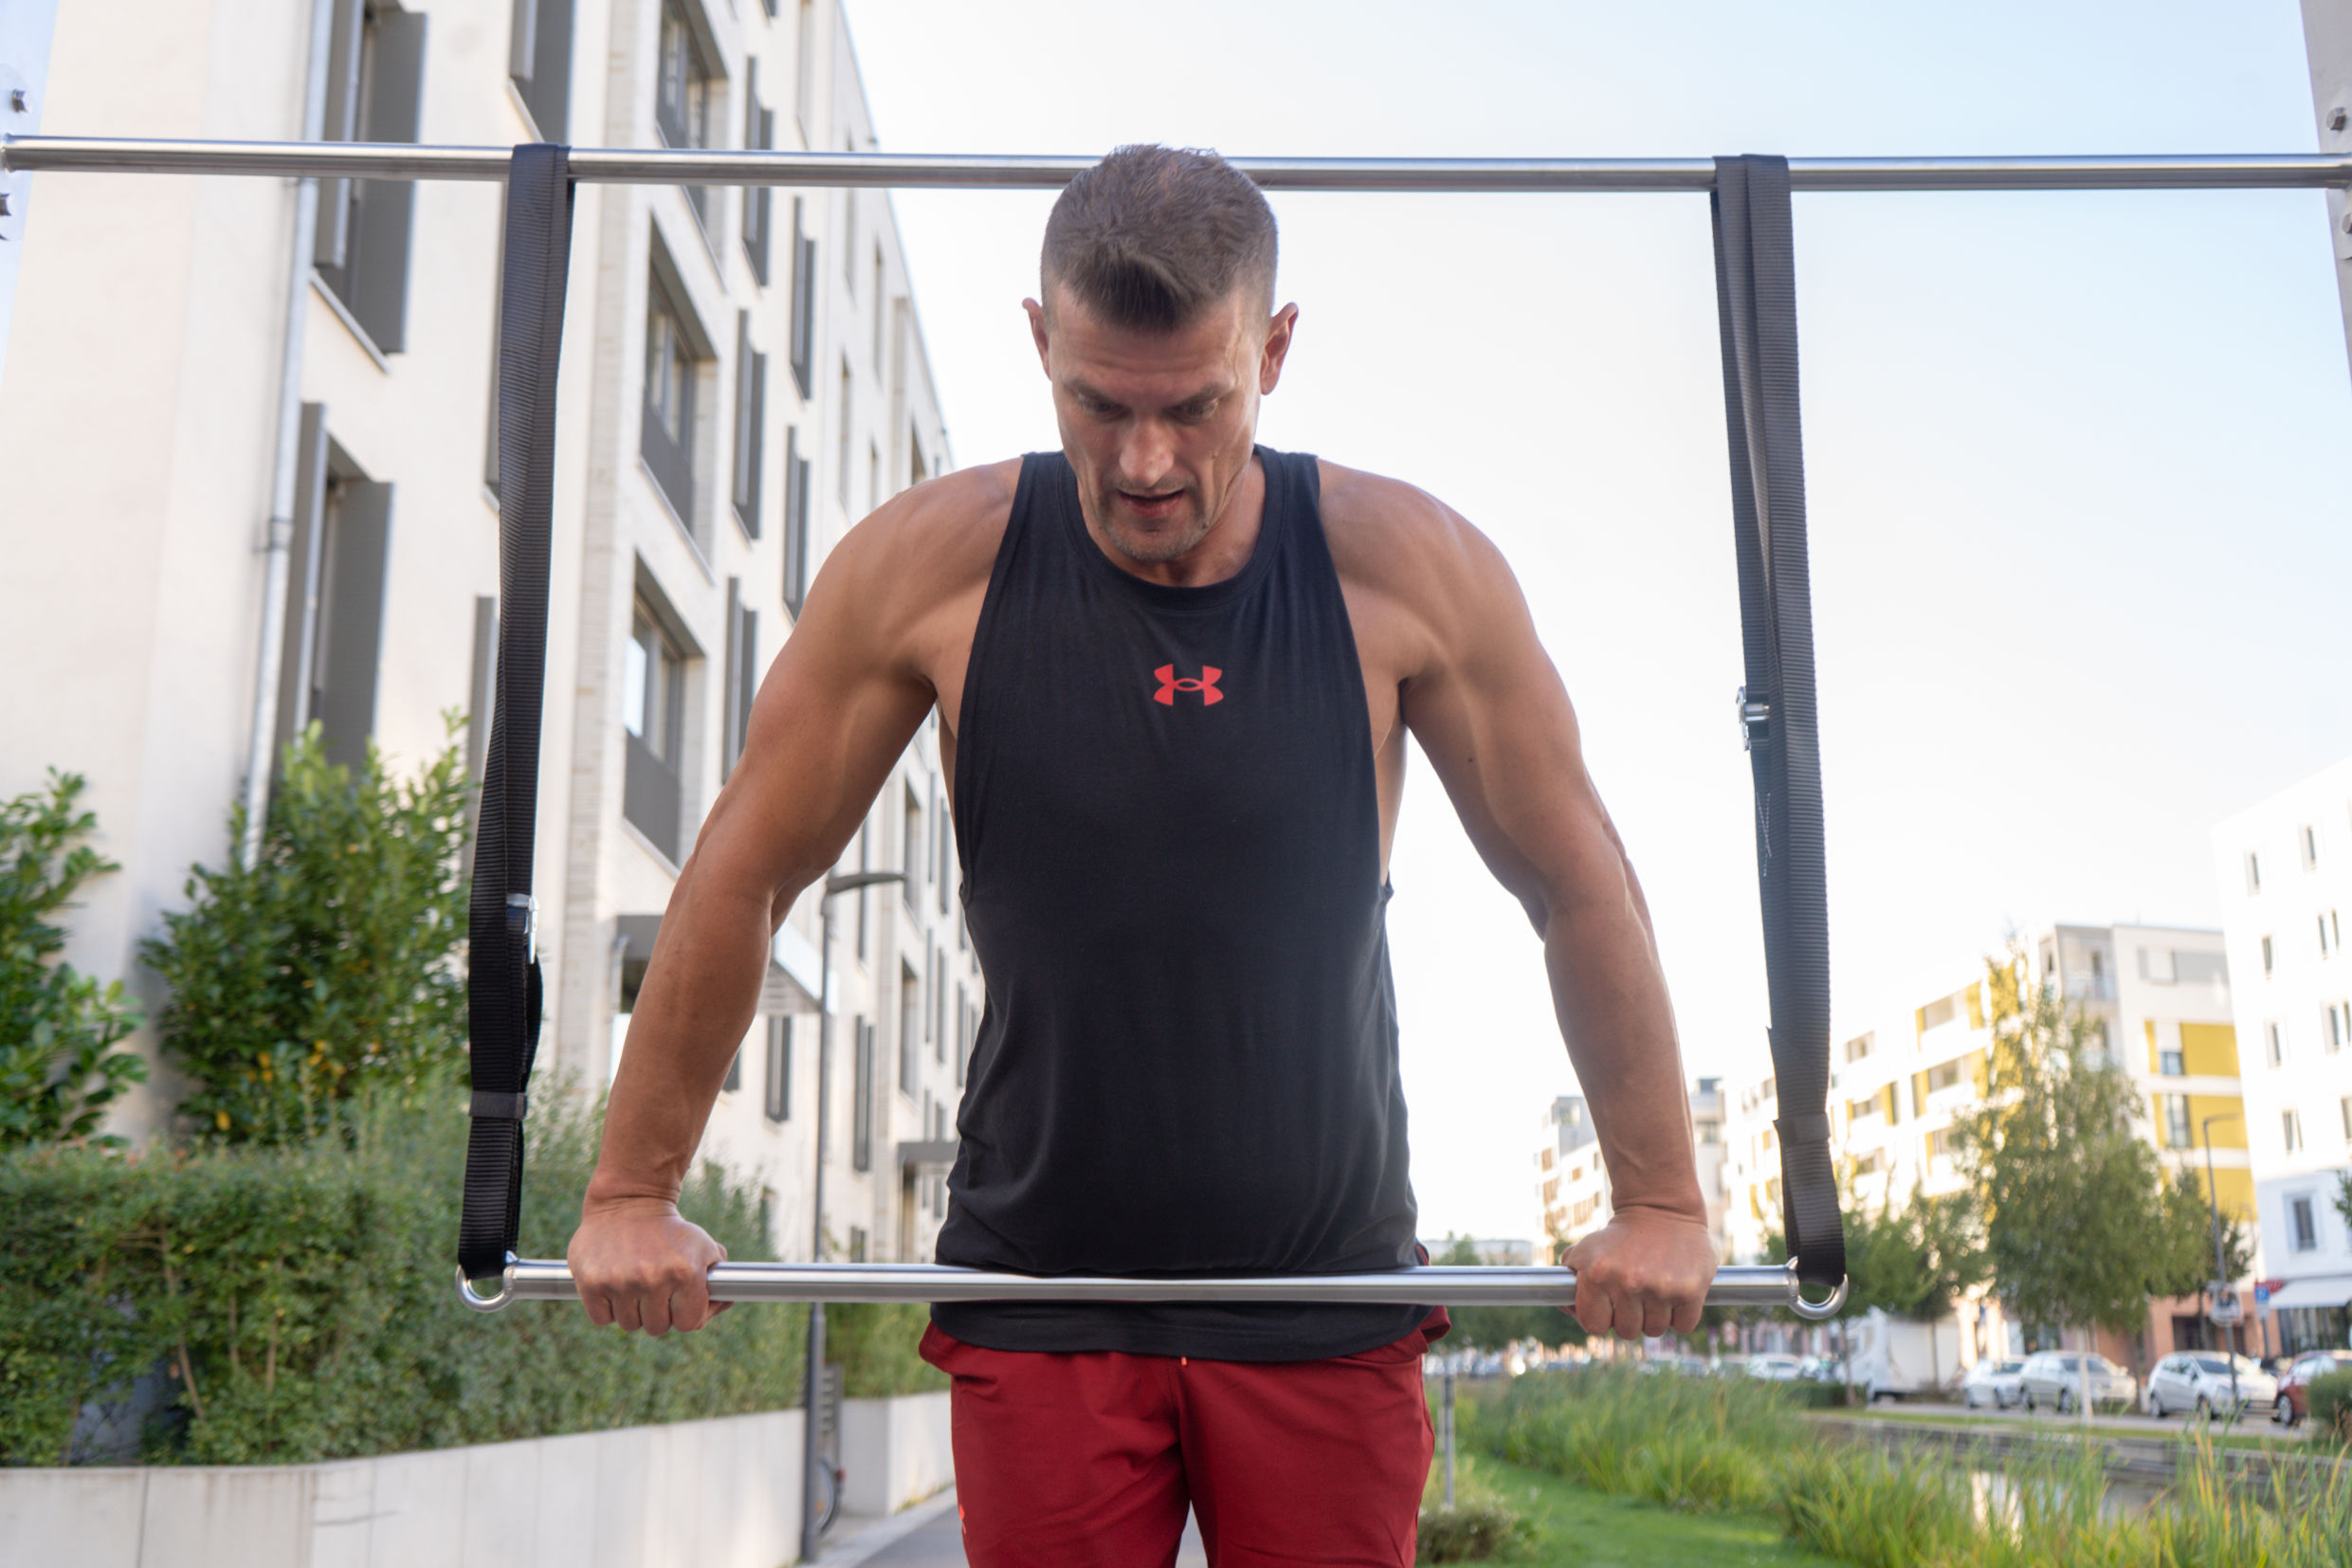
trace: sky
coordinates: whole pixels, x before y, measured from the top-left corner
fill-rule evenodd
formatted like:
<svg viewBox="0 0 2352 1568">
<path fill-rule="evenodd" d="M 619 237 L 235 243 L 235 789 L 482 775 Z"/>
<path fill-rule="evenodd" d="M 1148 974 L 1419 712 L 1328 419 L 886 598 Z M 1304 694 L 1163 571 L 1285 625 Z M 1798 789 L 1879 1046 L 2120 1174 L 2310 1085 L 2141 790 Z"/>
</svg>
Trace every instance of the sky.
<svg viewBox="0 0 2352 1568">
<path fill-rule="evenodd" d="M 1836 1013 L 1859 1021 L 1940 993 L 2014 929 L 2049 920 L 2217 924 L 2212 825 L 2351 751 L 2352 533 L 2343 520 L 2352 396 L 2323 199 L 2317 192 L 1799 194 L 1796 259 Z M 1039 0 L 848 0 L 882 148 L 899 152 L 1082 154 L 1147 139 L 1248 155 L 1679 156 L 2306 152 L 2317 140 L 2295 2 L 1673 5 L 1198 0 L 1181 9 Z M 1277 195 L 1282 298 L 1302 307 L 1298 339 L 1260 439 L 1409 480 L 1458 507 L 1502 546 L 1578 709 L 1589 763 L 1646 884 L 1690 1074 L 1749 1082 L 1769 1071 L 1747 767 L 1732 715 L 1741 660 L 1706 202 L 1694 195 Z M 1417 756 L 1394 855 L 1391 923 L 1422 1233 L 1532 1236 L 1541 1112 L 1574 1085 L 1527 921 L 1485 873 Z M 1055 444 L 1050 407 L 1018 302 L 1032 292 L 1048 192 L 899 192 L 894 200 L 957 462 L 968 465 Z"/>
</svg>

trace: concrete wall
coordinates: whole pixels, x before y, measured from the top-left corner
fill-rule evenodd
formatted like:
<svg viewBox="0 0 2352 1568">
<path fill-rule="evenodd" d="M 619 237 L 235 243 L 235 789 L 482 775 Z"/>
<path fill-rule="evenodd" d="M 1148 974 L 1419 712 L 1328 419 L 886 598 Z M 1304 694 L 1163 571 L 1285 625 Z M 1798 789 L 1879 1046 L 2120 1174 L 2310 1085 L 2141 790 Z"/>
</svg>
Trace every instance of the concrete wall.
<svg viewBox="0 0 2352 1568">
<path fill-rule="evenodd" d="M 802 1413 L 793 1411 L 305 1466 L 0 1469 L 0 1561 L 21 1568 L 373 1568 L 494 1563 L 501 1568 L 775 1568 L 798 1556 Z"/>
<path fill-rule="evenodd" d="M 893 1398 L 844 1400 L 841 1420 L 842 1508 L 849 1514 L 888 1514 L 939 1491 L 953 1480 L 949 1394 L 943 1391 Z"/>
</svg>

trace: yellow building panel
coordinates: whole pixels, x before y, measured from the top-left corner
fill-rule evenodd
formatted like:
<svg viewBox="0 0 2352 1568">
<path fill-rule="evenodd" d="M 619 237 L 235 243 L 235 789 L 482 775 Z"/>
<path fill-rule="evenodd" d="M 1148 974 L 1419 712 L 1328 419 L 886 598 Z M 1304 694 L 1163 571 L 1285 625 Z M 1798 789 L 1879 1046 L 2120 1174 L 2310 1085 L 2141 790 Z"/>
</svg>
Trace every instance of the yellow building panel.
<svg viewBox="0 0 2352 1568">
<path fill-rule="evenodd" d="M 2229 1024 L 2183 1022 L 2180 1026 L 2184 1071 L 2192 1075 L 2235 1077 L 2239 1075 L 2239 1062 L 2233 1025 Z"/>
<path fill-rule="evenodd" d="M 2242 1113 L 2242 1101 L 2238 1096 L 2197 1095 L 2185 1096 L 2189 1103 L 2191 1121 L 2197 1147 L 2205 1147 L 2209 1133 L 2211 1147 L 2217 1149 L 2244 1149 L 2248 1147 L 2247 1133 Z M 2206 1126 L 2207 1118 L 2215 1118 L 2210 1127 Z"/>
<path fill-rule="evenodd" d="M 1968 1053 L 1963 1059 L 1964 1067 L 1974 1085 L 1978 1095 L 1982 1096 L 1990 1093 L 1988 1054 L 1985 1050 L 1979 1049 Z"/>
<path fill-rule="evenodd" d="M 1966 991 L 1966 1002 L 1969 1024 L 1972 1030 L 1983 1030 L 1986 1026 L 1982 982 L 1970 984 Z"/>
<path fill-rule="evenodd" d="M 2255 1214 L 2255 1188 L 2251 1171 L 2243 1168 L 2217 1167 L 2212 1172 L 2210 1188 L 2207 1176 L 2200 1164 L 2191 1167 L 2200 1194 L 2211 1193 L 2223 1214 L 2252 1223 Z"/>
<path fill-rule="evenodd" d="M 2161 1057 L 2156 1021 L 2151 1018 L 2143 1021 L 2148 1058 L 2148 1070 L 2153 1074 L 2161 1072 Z"/>
<path fill-rule="evenodd" d="M 1928 1095 L 1928 1074 L 1924 1071 L 1912 1073 L 1913 1097 L 1911 1102 L 1915 1111 L 1924 1110 Z"/>
</svg>

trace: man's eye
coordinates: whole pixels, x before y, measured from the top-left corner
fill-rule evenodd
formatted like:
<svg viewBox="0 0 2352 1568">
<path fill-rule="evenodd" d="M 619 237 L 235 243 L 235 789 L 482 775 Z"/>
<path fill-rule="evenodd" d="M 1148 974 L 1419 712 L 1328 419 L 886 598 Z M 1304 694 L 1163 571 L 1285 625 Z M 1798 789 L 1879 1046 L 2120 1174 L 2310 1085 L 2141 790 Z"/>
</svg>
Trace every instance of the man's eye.
<svg viewBox="0 0 2352 1568">
<path fill-rule="evenodd" d="M 1212 413 L 1215 406 L 1213 402 L 1202 402 L 1182 406 L 1176 410 L 1177 416 L 1186 422 L 1196 423 L 1206 419 Z"/>
</svg>

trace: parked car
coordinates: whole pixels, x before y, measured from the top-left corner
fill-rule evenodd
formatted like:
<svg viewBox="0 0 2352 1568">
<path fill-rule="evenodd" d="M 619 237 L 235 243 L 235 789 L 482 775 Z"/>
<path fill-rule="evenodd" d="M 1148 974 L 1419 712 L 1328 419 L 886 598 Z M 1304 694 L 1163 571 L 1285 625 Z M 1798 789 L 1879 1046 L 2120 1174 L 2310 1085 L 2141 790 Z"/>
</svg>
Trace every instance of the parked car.
<svg viewBox="0 0 2352 1568">
<path fill-rule="evenodd" d="M 1796 1381 L 1800 1377 L 1802 1365 L 1800 1358 L 1793 1355 L 1780 1353 L 1760 1353 L 1748 1357 L 1740 1370 L 1748 1377 L 1766 1381 L 1782 1382 Z"/>
<path fill-rule="evenodd" d="M 1841 1383 L 1844 1379 L 1840 1361 L 1833 1358 L 1807 1355 L 1799 1363 L 1798 1377 L 1801 1380 L 1830 1384 Z"/>
<path fill-rule="evenodd" d="M 2154 1418 L 2193 1411 L 2201 1416 L 2233 1412 L 2233 1368 L 2237 1413 L 2275 1402 L 2276 1381 L 2250 1358 L 2215 1352 L 2177 1352 L 2161 1358 L 2150 1372 L 2145 1396 L 2145 1413 Z"/>
<path fill-rule="evenodd" d="M 2352 1350 L 2321 1350 L 2307 1353 L 2293 1359 L 2279 1377 L 2271 1418 L 2279 1424 L 2291 1427 L 2299 1424 L 2308 1416 L 2308 1384 L 2319 1377 L 2337 1371 L 2352 1370 Z"/>
<path fill-rule="evenodd" d="M 2067 1413 L 2075 1411 L 2082 1382 L 2087 1371 L 2092 1406 L 2116 1405 L 2127 1409 L 2137 1402 L 2137 1389 L 2133 1378 L 2102 1356 L 2076 1352 L 2040 1352 L 2027 1358 L 2019 1373 L 2024 1408 L 2031 1412 L 2049 1407 Z"/>
<path fill-rule="evenodd" d="M 1961 1389 L 1963 1403 L 1970 1408 L 2007 1408 L 2020 1403 L 2023 1397 L 2021 1376 L 2025 1363 L 2022 1358 L 1985 1358 L 1977 1361 L 1962 1380 Z"/>
</svg>

